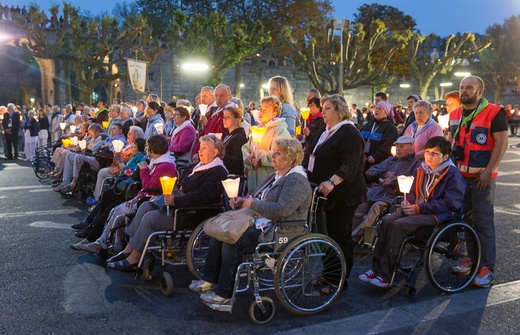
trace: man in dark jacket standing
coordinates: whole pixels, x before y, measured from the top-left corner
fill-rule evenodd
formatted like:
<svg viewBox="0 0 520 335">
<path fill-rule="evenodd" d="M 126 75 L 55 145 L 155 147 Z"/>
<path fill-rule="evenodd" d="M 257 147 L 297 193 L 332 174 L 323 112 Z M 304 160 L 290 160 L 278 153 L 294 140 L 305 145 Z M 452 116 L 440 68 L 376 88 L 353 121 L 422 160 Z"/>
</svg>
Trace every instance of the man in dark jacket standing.
<svg viewBox="0 0 520 335">
<path fill-rule="evenodd" d="M 15 106 L 13 103 L 9 103 L 7 107 L 7 113 L 5 113 L 2 122 L 5 134 L 5 139 L 7 148 L 6 157 L 8 159 L 18 159 L 18 135 L 20 128 L 20 114 L 15 110 Z M 14 148 L 14 157 L 13 154 L 13 146 Z"/>
</svg>

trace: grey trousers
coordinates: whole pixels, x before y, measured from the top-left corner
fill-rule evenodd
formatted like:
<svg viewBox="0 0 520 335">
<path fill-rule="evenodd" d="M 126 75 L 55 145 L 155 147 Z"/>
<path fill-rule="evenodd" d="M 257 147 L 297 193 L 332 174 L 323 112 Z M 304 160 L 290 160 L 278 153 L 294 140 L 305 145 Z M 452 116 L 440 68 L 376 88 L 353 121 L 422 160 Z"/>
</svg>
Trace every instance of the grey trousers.
<svg viewBox="0 0 520 335">
<path fill-rule="evenodd" d="M 494 221 L 494 204 L 496 180 L 491 178 L 490 188 L 482 192 L 477 189 L 477 179 L 473 178 L 466 178 L 469 190 L 465 195 L 464 209 L 465 215 L 464 220 L 473 226 L 477 233 L 481 244 L 481 258 L 480 267 L 486 266 L 493 272 L 496 260 L 495 228 Z"/>
<path fill-rule="evenodd" d="M 173 213 L 170 209 L 170 216 L 167 216 L 166 213 L 156 209 L 157 207 L 149 202 L 143 202 L 138 209 L 136 215 L 130 224 L 126 229 L 126 233 L 131 237 L 129 244 L 135 251 L 143 252 L 144 247 L 149 236 L 155 231 L 168 230 L 173 229 Z"/>
<path fill-rule="evenodd" d="M 392 201 L 388 200 L 386 201 L 369 202 L 360 204 L 356 210 L 353 222 L 352 236 L 354 241 L 358 242 L 363 235 L 366 227 L 374 226 L 376 222 L 382 211 L 389 207 Z"/>
<path fill-rule="evenodd" d="M 420 226 L 430 226 L 434 227 L 438 222 L 433 215 L 426 215 L 422 214 L 407 216 L 400 209 L 396 212 L 383 218 L 381 227 L 378 233 L 378 239 L 373 256 L 373 271 L 379 276 L 386 280 L 390 281 L 394 269 L 402 242 L 409 236 L 413 234 Z"/>
</svg>

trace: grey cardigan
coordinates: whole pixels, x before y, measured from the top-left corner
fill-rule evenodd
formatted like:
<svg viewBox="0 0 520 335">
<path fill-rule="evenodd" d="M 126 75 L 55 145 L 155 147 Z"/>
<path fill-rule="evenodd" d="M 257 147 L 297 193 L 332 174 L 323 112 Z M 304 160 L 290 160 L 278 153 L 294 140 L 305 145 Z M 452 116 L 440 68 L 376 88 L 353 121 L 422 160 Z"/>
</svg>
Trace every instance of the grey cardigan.
<svg viewBox="0 0 520 335">
<path fill-rule="evenodd" d="M 301 174 L 296 172 L 292 172 L 280 178 L 277 183 L 268 190 L 263 201 L 256 198 L 264 188 L 271 184 L 275 177 L 275 173 L 268 175 L 255 192 L 253 201 L 250 207 L 261 215 L 273 221 L 305 220 L 311 203 L 312 191 L 309 183 L 306 177 Z"/>
</svg>

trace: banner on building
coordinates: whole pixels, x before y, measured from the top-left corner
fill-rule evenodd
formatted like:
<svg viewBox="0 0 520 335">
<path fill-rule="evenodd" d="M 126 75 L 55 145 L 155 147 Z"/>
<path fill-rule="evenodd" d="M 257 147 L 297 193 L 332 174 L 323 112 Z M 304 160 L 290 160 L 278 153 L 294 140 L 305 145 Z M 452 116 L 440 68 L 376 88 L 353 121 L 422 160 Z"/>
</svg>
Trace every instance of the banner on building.
<svg viewBox="0 0 520 335">
<path fill-rule="evenodd" d="M 143 61 L 134 60 L 130 59 L 127 59 L 128 72 L 133 89 L 136 92 L 145 92 L 146 80 L 147 63 Z"/>
</svg>

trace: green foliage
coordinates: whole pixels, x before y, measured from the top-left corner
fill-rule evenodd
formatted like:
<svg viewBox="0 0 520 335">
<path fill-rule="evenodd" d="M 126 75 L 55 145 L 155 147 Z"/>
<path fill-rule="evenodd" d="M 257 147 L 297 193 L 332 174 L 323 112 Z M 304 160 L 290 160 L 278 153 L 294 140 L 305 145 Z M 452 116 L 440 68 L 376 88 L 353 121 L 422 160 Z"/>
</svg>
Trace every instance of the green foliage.
<svg viewBox="0 0 520 335">
<path fill-rule="evenodd" d="M 368 26 L 360 23 L 354 23 L 343 30 L 344 59 L 343 88 L 349 89 L 371 84 L 376 80 L 381 80 L 389 61 L 396 52 L 403 49 L 412 34 L 410 30 L 402 32 L 392 32 L 388 31 L 383 21 L 373 20 Z M 339 67 L 341 51 L 340 47 L 341 42 L 339 37 L 331 35 L 333 25 L 331 21 L 325 29 L 316 24 L 311 24 L 306 27 L 303 38 L 297 38 L 290 28 L 285 29 L 285 39 L 292 49 L 294 56 L 307 74 L 313 86 L 325 94 L 337 93 L 339 89 Z"/>
<path fill-rule="evenodd" d="M 502 94 L 507 80 L 511 80 L 520 69 L 520 15 L 509 17 L 505 20 L 503 25 L 496 24 L 489 27 L 486 32 L 492 42 L 492 46 L 479 53 L 480 63 L 482 71 L 482 76 L 488 87 L 495 92 L 495 103 L 502 103 Z"/>
<path fill-rule="evenodd" d="M 174 15 L 174 24 L 168 31 L 166 35 L 167 39 L 172 42 L 172 48 L 175 55 L 181 59 L 205 58 L 212 66 L 212 73 L 209 84 L 220 83 L 222 74 L 224 70 L 237 64 L 269 42 L 271 38 L 260 21 L 249 27 L 245 22 L 231 22 L 222 14 L 218 12 L 213 12 L 208 16 L 197 14 L 191 16 L 178 10 Z"/>
<path fill-rule="evenodd" d="M 417 82 L 419 88 L 418 94 L 424 97 L 429 87 L 433 80 L 439 73 L 444 74 L 449 72 L 456 66 L 462 64 L 463 61 L 468 60 L 471 56 L 483 51 L 490 46 L 491 42 L 488 40 L 478 40 L 474 34 L 468 33 L 453 35 L 453 34 L 442 40 L 436 35 L 432 34 L 424 36 L 416 32 L 408 46 L 408 61 L 412 70 L 413 75 Z M 432 59 L 431 54 L 434 47 L 440 43 L 439 58 Z"/>
<path fill-rule="evenodd" d="M 135 46 L 149 57 L 152 57 L 159 52 L 150 48 L 151 33 L 145 19 L 139 15 L 130 16 L 123 20 L 104 15 L 96 19 L 86 19 L 78 14 L 78 9 L 64 2 L 61 14 L 58 6 L 51 7 L 51 13 L 56 17 L 63 15 L 63 24 L 53 29 L 45 29 L 44 17 L 37 6 L 30 6 L 29 11 L 29 24 L 21 17 L 16 18 L 19 25 L 24 32 L 27 38 L 15 42 L 35 57 L 58 60 L 74 70 L 79 88 L 81 101 L 89 101 L 91 93 L 96 86 L 109 84 L 114 80 L 127 75 L 121 69 L 125 67 L 125 58 L 132 55 Z"/>
</svg>

